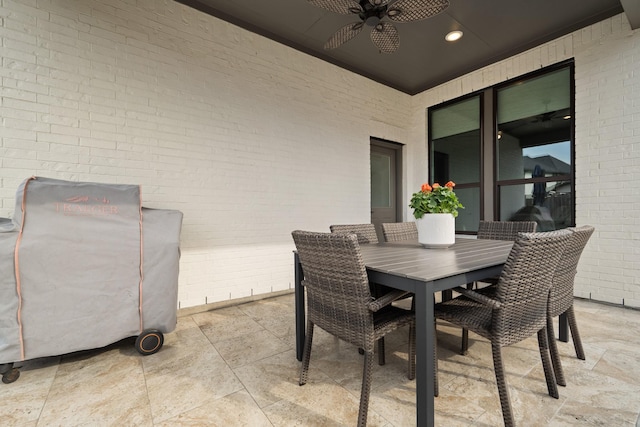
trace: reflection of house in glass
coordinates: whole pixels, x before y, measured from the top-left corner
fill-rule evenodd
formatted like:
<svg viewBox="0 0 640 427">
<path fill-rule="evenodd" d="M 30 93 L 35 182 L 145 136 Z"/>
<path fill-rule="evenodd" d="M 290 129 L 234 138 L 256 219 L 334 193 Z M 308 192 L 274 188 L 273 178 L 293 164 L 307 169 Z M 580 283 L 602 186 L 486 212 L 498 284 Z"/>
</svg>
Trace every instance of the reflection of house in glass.
<svg viewBox="0 0 640 427">
<path fill-rule="evenodd" d="M 546 155 L 532 158 L 526 155 L 523 158 L 525 173 L 528 172 L 531 174 L 536 164 L 541 166 L 546 172 L 545 176 L 568 175 L 570 174 L 570 165 L 550 155 Z"/>
<path fill-rule="evenodd" d="M 534 171 L 537 165 L 545 173 L 541 176 L 549 177 L 565 175 L 566 176 L 570 175 L 571 171 L 570 165 L 552 156 L 548 155 L 533 158 L 525 155 L 523 158 L 523 162 L 525 178 L 532 178 L 534 175 Z M 546 190 L 547 193 L 569 193 L 571 190 L 567 182 L 557 182 L 555 183 L 547 183 Z M 533 193 L 533 184 L 526 184 L 526 191 L 527 197 L 532 197 Z"/>
<path fill-rule="evenodd" d="M 525 178 L 548 177 L 558 176 L 561 180 L 538 183 L 525 184 L 525 206 L 513 215 L 512 220 L 535 220 L 538 224 L 538 231 L 546 231 L 571 226 L 570 222 L 572 206 L 571 188 L 570 181 L 561 179 L 570 176 L 571 170 L 570 165 L 550 155 L 535 157 L 523 156 L 523 162 Z"/>
</svg>

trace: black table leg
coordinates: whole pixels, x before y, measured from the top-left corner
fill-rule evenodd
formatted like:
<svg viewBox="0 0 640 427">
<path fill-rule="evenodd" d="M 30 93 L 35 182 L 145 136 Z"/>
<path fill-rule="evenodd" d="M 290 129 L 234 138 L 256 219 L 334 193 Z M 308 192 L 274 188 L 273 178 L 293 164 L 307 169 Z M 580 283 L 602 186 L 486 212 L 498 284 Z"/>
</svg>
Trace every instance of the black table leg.
<svg viewBox="0 0 640 427">
<path fill-rule="evenodd" d="M 559 330 L 558 339 L 563 342 L 568 342 L 568 320 L 565 312 L 559 315 Z"/>
<path fill-rule="evenodd" d="M 426 289 L 426 286 L 423 285 L 418 287 L 414 296 L 415 302 L 416 320 L 416 409 L 417 413 L 416 424 L 419 427 L 425 426 L 430 427 L 434 426 L 434 378 L 436 374 L 434 371 L 434 353 L 433 349 L 435 344 L 434 311 L 433 307 L 434 301 L 434 294 Z"/>
</svg>

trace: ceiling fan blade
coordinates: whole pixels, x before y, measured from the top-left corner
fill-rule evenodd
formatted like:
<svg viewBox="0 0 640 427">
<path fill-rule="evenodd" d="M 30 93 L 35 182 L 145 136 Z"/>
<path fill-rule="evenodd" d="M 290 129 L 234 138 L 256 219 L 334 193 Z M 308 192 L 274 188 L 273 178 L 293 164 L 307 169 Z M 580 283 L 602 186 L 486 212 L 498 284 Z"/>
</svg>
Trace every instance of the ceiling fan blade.
<svg viewBox="0 0 640 427">
<path fill-rule="evenodd" d="M 421 20 L 437 15 L 449 7 L 449 0 L 399 0 L 391 5 L 388 10 L 387 13 L 388 18 L 396 22 L 407 22 Z"/>
<path fill-rule="evenodd" d="M 399 36 L 396 28 L 391 23 L 385 22 L 381 22 L 372 29 L 370 37 L 375 46 L 383 53 L 393 53 L 399 46 Z"/>
<path fill-rule="evenodd" d="M 329 11 L 344 15 L 357 14 L 363 11 L 363 10 L 358 1 L 352 0 L 306 0 L 313 5 Z"/>
<path fill-rule="evenodd" d="M 360 33 L 364 26 L 364 22 L 355 22 L 347 25 L 341 28 L 332 35 L 327 41 L 324 45 L 324 49 L 334 49 L 338 47 L 344 43 L 350 40 L 354 37 Z"/>
</svg>

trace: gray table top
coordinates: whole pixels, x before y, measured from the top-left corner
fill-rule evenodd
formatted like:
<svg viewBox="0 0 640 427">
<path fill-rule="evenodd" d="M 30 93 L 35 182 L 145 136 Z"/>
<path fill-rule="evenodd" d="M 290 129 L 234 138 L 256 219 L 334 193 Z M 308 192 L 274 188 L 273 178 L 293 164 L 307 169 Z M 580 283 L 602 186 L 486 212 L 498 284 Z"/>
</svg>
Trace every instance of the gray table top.
<svg viewBox="0 0 640 427">
<path fill-rule="evenodd" d="M 451 247 L 444 249 L 428 249 L 423 247 L 416 241 L 385 243 L 361 245 L 361 253 L 367 269 L 426 282 L 431 281 L 488 267 L 504 264 L 513 245 L 512 241 L 462 238 L 456 238 L 456 243 Z"/>
</svg>

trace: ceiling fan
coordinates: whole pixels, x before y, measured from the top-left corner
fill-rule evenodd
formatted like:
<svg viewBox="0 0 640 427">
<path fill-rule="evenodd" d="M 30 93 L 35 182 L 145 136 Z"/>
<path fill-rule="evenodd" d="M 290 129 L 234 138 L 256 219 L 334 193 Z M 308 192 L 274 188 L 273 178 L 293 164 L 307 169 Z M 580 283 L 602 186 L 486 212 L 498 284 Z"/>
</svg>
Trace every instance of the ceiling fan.
<svg viewBox="0 0 640 427">
<path fill-rule="evenodd" d="M 398 31 L 392 23 L 382 19 L 386 18 L 395 22 L 410 22 L 424 19 L 434 16 L 443 11 L 449 6 L 449 0 L 312 0 L 306 0 L 311 4 L 329 11 L 345 15 L 357 15 L 360 21 L 349 24 L 341 28 L 328 39 L 324 46 L 325 49 L 334 49 L 353 38 L 361 32 L 365 25 L 372 28 L 370 36 L 373 43 L 382 53 L 393 53 L 399 46 L 399 38 Z"/>
</svg>

